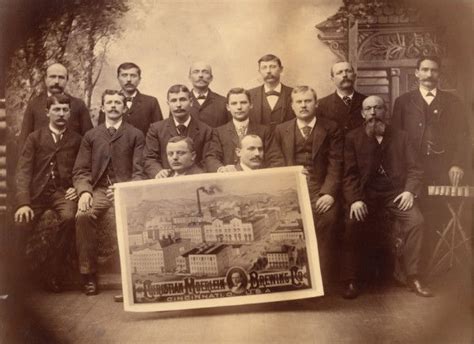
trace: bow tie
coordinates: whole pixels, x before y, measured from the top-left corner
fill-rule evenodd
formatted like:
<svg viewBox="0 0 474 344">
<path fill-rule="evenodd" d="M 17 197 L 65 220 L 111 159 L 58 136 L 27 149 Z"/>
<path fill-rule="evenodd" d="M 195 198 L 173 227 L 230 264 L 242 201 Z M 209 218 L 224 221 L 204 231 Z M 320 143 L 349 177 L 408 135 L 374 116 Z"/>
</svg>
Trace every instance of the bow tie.
<svg viewBox="0 0 474 344">
<path fill-rule="evenodd" d="M 206 96 L 204 95 L 199 95 L 199 97 L 198 95 L 196 99 L 199 100 L 205 100 L 206 98 Z"/>
<path fill-rule="evenodd" d="M 430 90 L 426 95 L 426 97 L 435 97 L 435 96 Z"/>
<path fill-rule="evenodd" d="M 272 91 L 265 92 L 265 94 L 267 97 L 270 96 L 275 96 L 279 97 L 280 96 L 280 92 L 274 91 L 276 90 L 270 90 Z"/>
</svg>

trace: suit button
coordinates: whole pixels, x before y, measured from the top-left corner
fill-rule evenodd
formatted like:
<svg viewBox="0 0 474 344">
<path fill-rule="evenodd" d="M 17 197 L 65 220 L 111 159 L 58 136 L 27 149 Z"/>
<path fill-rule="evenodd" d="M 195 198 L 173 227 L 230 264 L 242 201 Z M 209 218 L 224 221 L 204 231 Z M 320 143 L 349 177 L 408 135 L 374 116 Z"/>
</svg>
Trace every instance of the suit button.
<svg viewBox="0 0 474 344">
<path fill-rule="evenodd" d="M 420 127 L 424 126 L 423 125 L 420 121 L 419 126 Z"/>
<path fill-rule="evenodd" d="M 50 162 L 51 167 L 54 163 L 52 162 Z"/>
</svg>

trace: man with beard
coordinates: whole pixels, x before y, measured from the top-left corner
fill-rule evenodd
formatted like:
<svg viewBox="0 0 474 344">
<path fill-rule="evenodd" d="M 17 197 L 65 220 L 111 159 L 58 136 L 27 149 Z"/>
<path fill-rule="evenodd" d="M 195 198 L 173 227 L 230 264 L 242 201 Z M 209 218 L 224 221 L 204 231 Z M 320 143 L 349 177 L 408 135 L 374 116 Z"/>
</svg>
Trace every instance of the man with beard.
<svg viewBox="0 0 474 344">
<path fill-rule="evenodd" d="M 144 143 L 144 137 L 141 131 L 122 119 L 125 108 L 125 97 L 121 92 L 113 90 L 106 90 L 102 96 L 102 109 L 105 114 L 105 122 L 88 132 L 84 137 L 73 169 L 73 182 L 79 196 L 78 209 L 76 217 L 76 241 L 80 272 L 83 278 L 84 293 L 88 296 L 98 294 L 97 278 L 96 280 L 98 250 L 97 225 L 99 220 L 106 215 L 110 217 L 109 223 L 115 224 L 113 209 L 113 183 L 143 179 L 142 166 L 142 154 Z"/>
<path fill-rule="evenodd" d="M 93 127 L 88 109 L 82 100 L 74 97 L 64 92 L 68 79 L 68 72 L 65 66 L 59 63 L 52 63 L 47 69 L 44 81 L 46 86 L 46 91 L 29 101 L 29 102 L 24 114 L 19 140 L 20 147 L 22 147 L 28 135 L 32 132 L 43 127 L 48 127 L 49 122 L 46 109 L 47 98 L 53 95 L 61 94 L 71 98 L 70 107 L 70 117 L 67 124 L 70 129 L 83 136 L 87 131 Z"/>
<path fill-rule="evenodd" d="M 230 116 L 226 109 L 226 98 L 210 90 L 209 86 L 213 79 L 212 68 L 208 63 L 200 61 L 192 64 L 189 70 L 189 79 L 193 86 L 190 95 L 191 105 L 190 109 L 191 115 L 213 128 L 221 126 L 228 122 L 230 120 Z"/>
<path fill-rule="evenodd" d="M 157 178 L 162 178 L 177 177 L 185 175 L 190 175 L 204 173 L 206 173 L 195 164 L 196 154 L 193 141 L 190 137 L 174 136 L 168 142 L 166 148 L 167 157 L 171 168 L 162 170 L 163 172 L 158 174 Z"/>
<path fill-rule="evenodd" d="M 232 115 L 233 120 L 214 130 L 213 136 L 209 151 L 206 160 L 208 172 L 222 172 L 233 171 L 238 158 L 236 151 L 240 141 L 245 135 L 250 134 L 258 135 L 264 143 L 265 159 L 265 167 L 279 167 L 284 166 L 284 161 L 278 147 L 274 142 L 273 135 L 268 127 L 255 123 L 249 119 L 249 115 L 252 105 L 249 92 L 241 88 L 232 88 L 227 95 L 227 108 Z"/>
<path fill-rule="evenodd" d="M 363 121 L 361 114 L 362 101 L 366 98 L 366 96 L 354 90 L 354 86 L 356 79 L 356 74 L 352 65 L 349 62 L 343 61 L 334 64 L 331 68 L 331 79 L 337 88 L 335 92 L 319 100 L 316 116 L 317 118 L 324 117 L 336 121 L 345 133 L 361 125 Z"/>
<path fill-rule="evenodd" d="M 33 228 L 44 212 L 48 209 L 54 210 L 59 218 L 59 230 L 48 244 L 50 251 L 44 264 L 46 268 L 42 277 L 47 289 L 54 292 L 61 292 L 60 270 L 67 252 L 67 244 L 73 239 L 74 219 L 77 207 L 76 203 L 77 197 L 76 191 L 72 185 L 72 172 L 74 161 L 81 143 L 81 136 L 77 133 L 66 127 L 71 114 L 70 110 L 71 98 L 62 94 L 49 96 L 46 102 L 46 115 L 49 120 L 49 125 L 38 129 L 28 136 L 19 159 L 15 177 L 16 181 L 16 211 L 14 217 L 16 225 L 16 235 L 19 239 L 16 255 L 22 257 L 25 253 L 27 237 L 32 234 Z M 15 268 L 22 272 L 27 270 L 23 263 Z"/>
<path fill-rule="evenodd" d="M 254 123 L 267 125 L 273 130 L 276 125 L 292 119 L 295 117 L 291 107 L 291 94 L 292 88 L 282 84 L 280 81 L 280 76 L 283 71 L 283 67 L 280 59 L 276 55 L 268 54 L 259 59 L 258 64 L 258 70 L 264 81 L 263 85 L 249 90 L 250 95 L 253 103 L 253 107 L 250 113 L 250 118 Z"/>
<path fill-rule="evenodd" d="M 170 87 L 167 94 L 167 102 L 169 106 L 171 115 L 167 119 L 152 124 L 146 136 L 146 144 L 144 152 L 144 169 L 147 177 L 151 179 L 155 178 L 166 177 L 170 168 L 170 164 L 166 152 L 166 146 L 171 137 L 178 136 L 189 137 L 193 139 L 196 156 L 196 164 L 201 167 L 203 158 L 207 152 L 212 136 L 212 128 L 190 115 L 190 91 L 186 86 L 178 84 Z"/>
<path fill-rule="evenodd" d="M 124 95 L 126 100 L 126 111 L 123 116 L 124 120 L 142 131 L 143 134 L 146 135 L 151 124 L 152 123 L 163 120 L 163 118 L 160 106 L 156 98 L 142 93 L 137 89 L 141 81 L 141 70 L 139 66 L 131 62 L 126 62 L 119 65 L 117 69 L 117 79 L 121 87 L 121 91 Z M 99 114 L 98 124 L 104 123 L 105 119 L 105 115 L 102 110 Z"/>
<path fill-rule="evenodd" d="M 387 125 L 387 109 L 383 99 L 377 96 L 370 96 L 364 100 L 362 107 L 362 115 L 365 121 L 364 125 L 348 133 L 345 138 L 343 191 L 348 209 L 342 261 L 342 277 L 346 284 L 343 297 L 349 299 L 357 297 L 360 291 L 358 270 L 360 266 L 361 256 L 367 253 L 367 245 L 363 239 L 367 230 L 374 225 L 373 219 L 378 215 L 388 214 L 392 228 L 402 240 L 401 251 L 399 255 L 399 265 L 407 276 L 408 287 L 419 296 L 432 296 L 431 292 L 423 286 L 418 277 L 418 273 L 424 221 L 415 199 L 421 191 L 423 173 L 418 163 L 416 152 L 410 144 L 406 133 L 395 129 Z"/>
</svg>

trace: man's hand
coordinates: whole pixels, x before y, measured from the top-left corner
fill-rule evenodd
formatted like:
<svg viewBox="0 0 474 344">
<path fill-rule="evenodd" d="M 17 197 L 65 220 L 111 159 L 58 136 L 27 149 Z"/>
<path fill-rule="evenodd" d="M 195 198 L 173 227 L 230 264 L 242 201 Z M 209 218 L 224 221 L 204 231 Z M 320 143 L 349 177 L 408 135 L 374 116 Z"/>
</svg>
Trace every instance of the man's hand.
<svg viewBox="0 0 474 344">
<path fill-rule="evenodd" d="M 108 187 L 106 191 L 106 195 L 107 199 L 111 202 L 114 202 L 114 189 L 116 188 L 112 185 Z"/>
<path fill-rule="evenodd" d="M 27 205 L 26 205 L 17 209 L 14 216 L 15 222 L 23 223 L 22 222 L 28 223 L 33 220 L 34 216 L 34 213 L 31 207 Z"/>
<path fill-rule="evenodd" d="M 92 206 L 93 199 L 92 195 L 88 192 L 85 192 L 81 194 L 81 195 L 78 202 L 78 210 L 82 212 L 85 212 L 89 210 Z"/>
<path fill-rule="evenodd" d="M 75 188 L 72 187 L 67 189 L 65 195 L 65 199 L 68 200 L 74 201 L 77 200 L 78 197 Z"/>
<path fill-rule="evenodd" d="M 449 175 L 450 181 L 452 186 L 458 186 L 463 177 L 464 173 L 463 169 L 457 166 L 452 166 L 449 171 Z"/>
<path fill-rule="evenodd" d="M 323 195 L 324 196 L 319 197 L 315 204 L 315 210 L 316 212 L 321 214 L 324 213 L 329 210 L 334 203 L 334 199 L 331 195 L 327 194 Z"/>
<path fill-rule="evenodd" d="M 394 199 L 393 203 L 395 203 L 399 202 L 398 207 L 401 211 L 405 211 L 411 209 L 413 205 L 414 201 L 414 196 L 411 192 L 407 191 L 405 191 L 400 194 Z"/>
<path fill-rule="evenodd" d="M 236 172 L 237 170 L 234 165 L 225 165 L 227 166 L 222 166 L 217 169 L 217 172 L 221 173 L 222 171 L 222 173 L 229 172 Z"/>
<path fill-rule="evenodd" d="M 366 204 L 362 201 L 357 201 L 351 204 L 350 213 L 350 218 L 351 220 L 355 218 L 358 221 L 363 221 L 366 217 L 368 214 L 368 209 Z"/>
<path fill-rule="evenodd" d="M 156 174 L 155 179 L 160 179 L 169 177 L 171 173 L 171 170 L 169 169 L 163 169 L 161 170 Z"/>
</svg>

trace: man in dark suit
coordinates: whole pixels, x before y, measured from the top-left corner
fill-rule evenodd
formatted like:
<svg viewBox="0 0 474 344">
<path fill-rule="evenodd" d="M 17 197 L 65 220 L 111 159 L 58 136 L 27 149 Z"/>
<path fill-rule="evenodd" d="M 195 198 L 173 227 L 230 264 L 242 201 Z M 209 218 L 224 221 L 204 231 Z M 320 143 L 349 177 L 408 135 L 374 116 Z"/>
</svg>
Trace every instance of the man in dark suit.
<svg viewBox="0 0 474 344">
<path fill-rule="evenodd" d="M 345 234 L 342 264 L 342 278 L 347 282 L 343 297 L 348 298 L 356 298 L 360 291 L 358 283 L 359 258 L 368 251 L 367 244 L 363 238 L 363 232 L 373 225 L 372 220 L 378 215 L 387 213 L 395 234 L 402 244 L 398 254 L 399 265 L 407 276 L 408 287 L 418 295 L 426 297 L 432 296 L 430 291 L 422 285 L 418 278 L 420 254 L 423 235 L 423 217 L 416 203 L 416 197 L 421 192 L 423 174 L 415 151 L 410 143 L 406 132 L 400 131 L 387 125 L 387 109 L 382 98 L 374 95 L 364 99 L 362 114 L 365 120 L 364 125 L 350 132 L 346 137 L 344 151 L 344 170 L 343 191 L 347 205 L 347 225 Z"/>
<path fill-rule="evenodd" d="M 118 66 L 117 71 L 117 78 L 121 88 L 121 91 L 126 98 L 126 110 L 123 116 L 124 120 L 142 131 L 143 134 L 146 135 L 151 124 L 152 123 L 163 120 L 162 112 L 158 101 L 155 97 L 143 94 L 138 89 L 141 79 L 141 70 L 139 66 L 134 63 L 126 62 Z M 105 119 L 105 115 L 102 110 L 99 114 L 98 124 L 104 123 Z"/>
<path fill-rule="evenodd" d="M 158 174 L 157 178 L 164 178 L 175 177 L 205 173 L 205 171 L 195 164 L 196 154 L 194 147 L 194 142 L 190 137 L 178 136 L 170 138 L 166 146 L 167 157 L 170 164 L 170 169 L 164 170 L 165 172 Z"/>
<path fill-rule="evenodd" d="M 170 164 L 166 152 L 166 145 L 171 137 L 178 136 L 187 136 L 193 139 L 196 153 L 196 164 L 201 167 L 203 165 L 202 161 L 205 156 L 212 137 L 212 128 L 190 115 L 190 91 L 186 86 L 177 84 L 169 88 L 167 95 L 167 102 L 169 106 L 171 114 L 169 118 L 151 125 L 146 137 L 146 143 L 144 153 L 144 168 L 146 176 L 151 179 L 162 177 L 160 173 L 166 177 Z"/>
<path fill-rule="evenodd" d="M 213 79 L 212 69 L 209 64 L 199 61 L 201 62 L 194 62 L 189 69 L 189 79 L 193 86 L 190 95 L 191 104 L 190 111 L 192 116 L 213 128 L 221 126 L 228 122 L 231 118 L 226 109 L 226 98 L 210 90 L 209 85 Z"/>
<path fill-rule="evenodd" d="M 211 144 L 206 158 L 207 168 L 208 172 L 223 172 L 233 170 L 235 164 L 238 160 L 236 152 L 240 139 L 247 134 L 254 134 L 259 136 L 264 143 L 265 159 L 265 167 L 279 167 L 284 166 L 284 161 L 278 146 L 274 143 L 273 135 L 268 127 L 255 123 L 249 119 L 249 113 L 252 107 L 250 93 L 242 88 L 232 88 L 227 95 L 227 109 L 232 114 L 233 120 L 214 130 Z"/>
<path fill-rule="evenodd" d="M 276 125 L 287 121 L 293 119 L 295 115 L 291 107 L 291 94 L 292 88 L 282 84 L 280 81 L 280 75 L 283 71 L 283 67 L 280 59 L 274 55 L 269 54 L 260 58 L 258 62 L 259 72 L 263 79 L 264 83 L 263 85 L 249 90 L 253 104 L 253 107 L 250 113 L 250 118 L 254 123 L 268 125 L 273 130 Z"/>
<path fill-rule="evenodd" d="M 52 95 L 63 94 L 71 99 L 70 106 L 70 118 L 68 122 L 68 126 L 71 130 L 83 135 L 93 127 L 90 117 L 89 111 L 83 101 L 64 92 L 68 79 L 68 72 L 65 66 L 59 63 L 53 63 L 47 69 L 45 79 L 46 91 L 34 98 L 30 100 L 25 111 L 23 119 L 22 126 L 19 138 L 19 145 L 22 147 L 26 139 L 31 132 L 43 127 L 48 127 L 49 123 L 47 115 L 46 106 L 47 98 Z"/>
<path fill-rule="evenodd" d="M 113 194 L 112 185 L 117 182 L 123 182 L 143 179 L 142 166 L 142 154 L 144 143 L 144 137 L 141 131 L 122 119 L 125 108 L 125 96 L 118 91 L 106 90 L 102 96 L 102 109 L 106 116 L 106 122 L 89 131 L 84 137 L 73 169 L 73 182 L 79 196 L 78 211 L 76 218 L 76 240 L 80 272 L 83 276 L 84 282 L 84 291 L 86 295 L 94 295 L 98 293 L 96 276 L 97 266 L 97 221 L 104 216 L 114 216 L 109 210 L 113 205 L 111 201 Z"/>
<path fill-rule="evenodd" d="M 55 251 L 50 253 L 50 259 L 45 262 L 46 270 L 43 276 L 46 288 L 54 292 L 61 291 L 60 276 L 60 269 L 67 252 L 66 244 L 73 239 L 74 219 L 77 207 L 76 203 L 77 197 L 76 191 L 72 186 L 72 172 L 74 161 L 80 146 L 81 138 L 79 134 L 68 128 L 67 124 L 71 114 L 71 98 L 62 94 L 54 94 L 46 100 L 46 115 L 49 120 L 49 125 L 41 128 L 28 135 L 23 149 L 19 158 L 15 177 L 16 185 L 16 210 L 15 214 L 16 230 L 19 240 L 18 254 L 23 256 L 28 236 L 43 213 L 48 209 L 54 210 L 59 218 L 59 230 L 50 246 Z M 26 270 L 24 266 L 18 266 L 18 269 Z"/>
<path fill-rule="evenodd" d="M 418 60 L 415 75 L 419 82 L 419 89 L 406 93 L 396 99 L 393 111 L 392 124 L 395 128 L 406 131 L 415 148 L 421 161 L 425 174 L 424 180 L 427 185 L 451 185 L 456 186 L 461 182 L 466 172 L 470 167 L 469 163 L 470 159 L 469 152 L 470 142 L 466 111 L 460 100 L 455 96 L 438 88 L 440 61 L 435 57 L 423 57 Z"/>
<path fill-rule="evenodd" d="M 354 86 L 356 79 L 356 74 L 352 65 L 348 62 L 344 61 L 335 63 L 331 68 L 331 79 L 336 87 L 335 92 L 319 100 L 316 112 L 316 118 L 324 117 L 332 120 L 338 123 L 343 132 L 345 133 L 359 126 L 363 123 L 363 119 L 361 115 L 362 102 L 366 96 L 354 90 Z"/>
<path fill-rule="evenodd" d="M 278 125 L 275 129 L 275 139 L 279 145 L 287 166 L 300 165 L 304 166 L 304 172 L 307 176 L 310 196 L 312 204 L 320 256 L 323 281 L 327 281 L 329 274 L 329 265 L 333 263 L 328 259 L 334 238 L 333 228 L 337 217 L 337 206 L 335 202 L 336 195 L 338 194 L 342 177 L 343 141 L 342 131 L 338 127 L 336 122 L 323 118 L 316 118 L 316 103 L 317 99 L 315 91 L 307 86 L 299 86 L 294 88 L 291 95 L 292 105 L 296 118 L 292 120 Z"/>
</svg>

